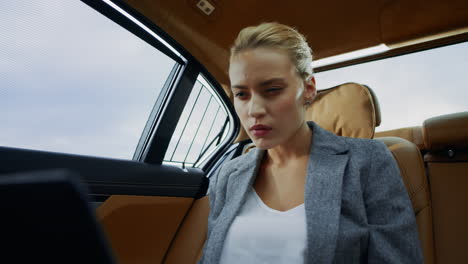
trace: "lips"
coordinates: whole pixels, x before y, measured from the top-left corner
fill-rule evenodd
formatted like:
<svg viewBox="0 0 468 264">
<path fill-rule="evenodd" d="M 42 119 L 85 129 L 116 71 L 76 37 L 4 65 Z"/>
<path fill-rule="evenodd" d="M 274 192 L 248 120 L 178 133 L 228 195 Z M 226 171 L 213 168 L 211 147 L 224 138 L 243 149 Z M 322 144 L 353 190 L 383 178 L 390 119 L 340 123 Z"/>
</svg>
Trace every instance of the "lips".
<svg viewBox="0 0 468 264">
<path fill-rule="evenodd" d="M 264 136 L 268 134 L 272 129 L 271 127 L 265 125 L 259 124 L 252 126 L 250 129 L 255 136 Z"/>
</svg>

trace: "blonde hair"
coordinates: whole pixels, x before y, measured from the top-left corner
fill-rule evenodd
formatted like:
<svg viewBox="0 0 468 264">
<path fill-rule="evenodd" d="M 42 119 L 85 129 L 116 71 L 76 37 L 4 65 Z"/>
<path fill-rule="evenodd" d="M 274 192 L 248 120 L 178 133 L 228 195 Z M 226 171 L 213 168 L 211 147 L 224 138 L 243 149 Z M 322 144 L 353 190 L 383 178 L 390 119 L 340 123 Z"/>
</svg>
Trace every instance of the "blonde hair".
<svg viewBox="0 0 468 264">
<path fill-rule="evenodd" d="M 296 67 L 298 73 L 303 80 L 307 80 L 312 77 L 313 72 L 311 64 L 312 62 L 312 51 L 307 42 L 305 37 L 295 29 L 289 26 L 274 22 L 270 22 L 268 23 L 261 23 L 260 25 L 247 27 L 240 31 L 231 49 L 231 59 L 240 52 L 246 50 L 261 47 L 266 47 L 277 48 L 286 51 Z"/>
</svg>

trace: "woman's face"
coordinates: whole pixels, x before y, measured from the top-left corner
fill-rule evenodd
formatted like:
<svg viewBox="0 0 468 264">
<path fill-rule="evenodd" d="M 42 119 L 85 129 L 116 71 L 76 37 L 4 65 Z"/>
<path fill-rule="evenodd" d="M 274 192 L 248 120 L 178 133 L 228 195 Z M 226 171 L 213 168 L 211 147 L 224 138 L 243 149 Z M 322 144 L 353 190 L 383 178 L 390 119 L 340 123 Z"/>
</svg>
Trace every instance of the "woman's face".
<svg viewBox="0 0 468 264">
<path fill-rule="evenodd" d="M 281 144 L 287 143 L 289 139 L 297 133 L 300 127 L 304 124 L 305 99 L 313 99 L 315 92 L 315 86 L 312 80 L 308 84 L 302 80 L 298 74 L 295 66 L 285 51 L 273 48 L 256 48 L 243 51 L 239 53 L 231 59 L 229 73 L 232 91 L 234 95 L 234 106 L 244 128 L 257 147 L 261 149 L 269 149 Z"/>
</svg>

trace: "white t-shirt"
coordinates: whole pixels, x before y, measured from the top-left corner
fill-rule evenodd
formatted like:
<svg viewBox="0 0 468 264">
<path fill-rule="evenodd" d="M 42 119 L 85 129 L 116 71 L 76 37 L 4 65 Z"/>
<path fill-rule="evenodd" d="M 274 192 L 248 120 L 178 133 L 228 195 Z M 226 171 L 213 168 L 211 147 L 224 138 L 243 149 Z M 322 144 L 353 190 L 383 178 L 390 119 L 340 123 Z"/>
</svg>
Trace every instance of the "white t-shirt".
<svg viewBox="0 0 468 264">
<path fill-rule="evenodd" d="M 252 186 L 247 195 L 245 204 L 241 207 L 240 212 L 231 225 L 227 234 L 220 260 L 220 264 L 233 264 L 266 263 L 270 264 L 279 263 L 303 264 L 307 246 L 305 208 L 303 204 L 284 212 L 273 209 L 264 204 Z"/>
</svg>

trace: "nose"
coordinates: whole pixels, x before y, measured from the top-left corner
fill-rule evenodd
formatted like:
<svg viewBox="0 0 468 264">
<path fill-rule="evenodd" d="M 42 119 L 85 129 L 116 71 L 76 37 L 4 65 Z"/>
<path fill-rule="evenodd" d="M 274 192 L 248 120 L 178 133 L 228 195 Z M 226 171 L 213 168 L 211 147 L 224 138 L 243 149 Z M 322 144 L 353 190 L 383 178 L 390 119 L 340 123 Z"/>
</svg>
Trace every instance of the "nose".
<svg viewBox="0 0 468 264">
<path fill-rule="evenodd" d="M 265 105 L 266 102 L 261 98 L 258 96 L 252 96 L 252 98 L 249 103 L 248 110 L 248 115 L 254 118 L 259 118 L 265 115 L 266 112 Z"/>
</svg>

